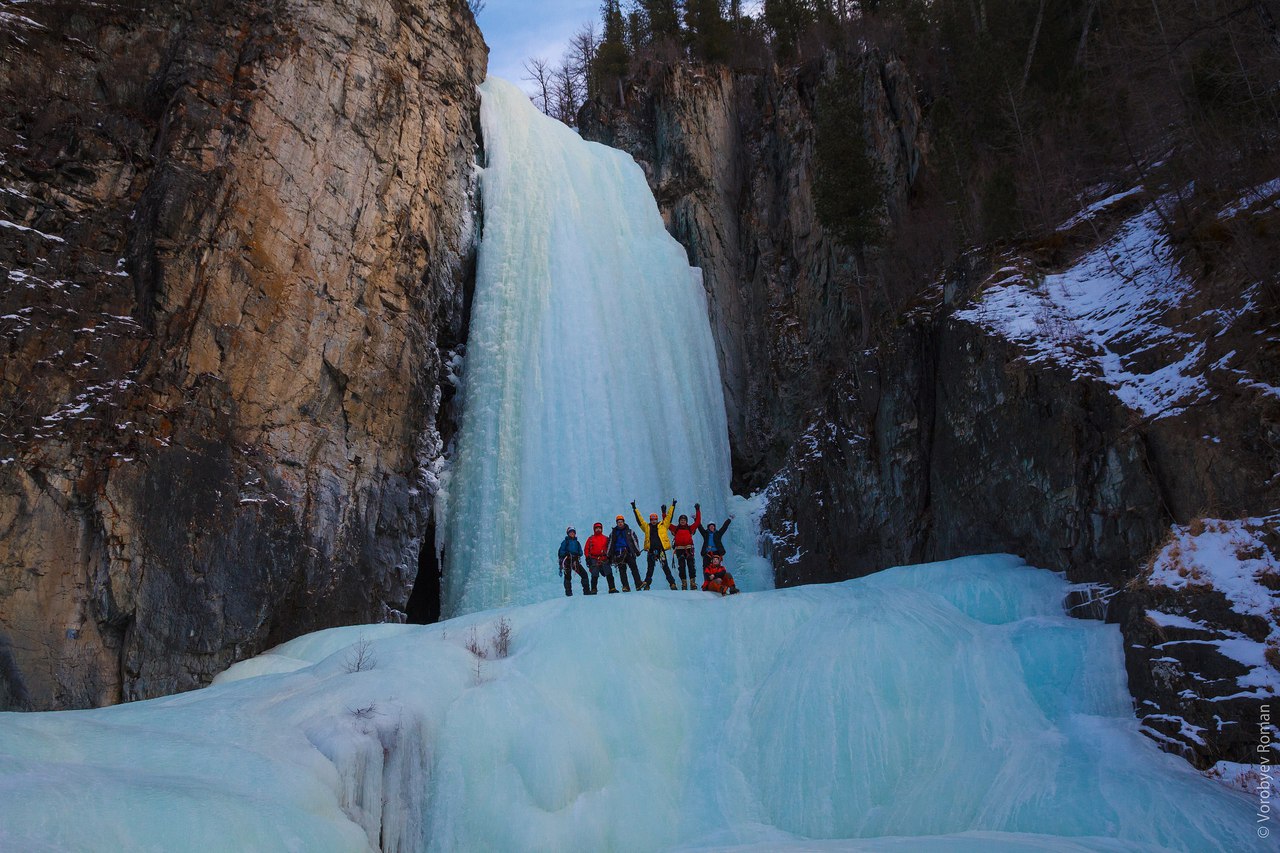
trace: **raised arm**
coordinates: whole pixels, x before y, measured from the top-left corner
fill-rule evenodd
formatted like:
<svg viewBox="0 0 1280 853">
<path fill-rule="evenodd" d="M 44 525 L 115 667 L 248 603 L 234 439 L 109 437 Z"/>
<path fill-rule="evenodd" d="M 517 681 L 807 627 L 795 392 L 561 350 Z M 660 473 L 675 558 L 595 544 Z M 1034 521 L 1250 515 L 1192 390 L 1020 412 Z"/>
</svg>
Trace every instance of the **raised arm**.
<svg viewBox="0 0 1280 853">
<path fill-rule="evenodd" d="M 649 526 L 647 521 L 643 517 L 636 507 L 636 503 L 632 502 L 631 506 L 636 519 L 641 529 L 647 534 L 649 531 Z"/>
<path fill-rule="evenodd" d="M 733 520 L 733 516 L 729 516 L 727 520 L 720 526 L 718 532 L 722 534 L 728 529 Z"/>
</svg>

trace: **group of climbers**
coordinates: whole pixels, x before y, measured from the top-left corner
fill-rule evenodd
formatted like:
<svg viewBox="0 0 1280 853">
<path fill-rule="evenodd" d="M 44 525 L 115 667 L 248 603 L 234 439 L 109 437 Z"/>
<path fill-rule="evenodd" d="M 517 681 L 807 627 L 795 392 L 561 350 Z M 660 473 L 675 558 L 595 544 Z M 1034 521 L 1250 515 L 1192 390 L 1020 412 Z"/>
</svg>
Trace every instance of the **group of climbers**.
<svg viewBox="0 0 1280 853">
<path fill-rule="evenodd" d="M 695 517 L 691 524 L 687 515 L 680 515 L 676 523 L 672 523 L 677 502 L 673 499 L 670 505 L 662 507 L 662 513 L 650 513 L 647 521 L 632 500 L 631 508 L 643 534 L 643 542 L 621 514 L 615 517 L 615 525 L 606 536 L 601 521 L 593 524 L 593 532 L 584 545 L 578 541 L 575 528 L 569 527 L 558 551 L 560 572 L 563 577 L 566 596 L 572 596 L 572 580 L 575 573 L 579 577 L 583 595 L 596 595 L 600 576 L 605 576 L 609 593 L 632 592 L 632 580 L 636 591 L 650 590 L 655 567 L 660 564 L 672 591 L 677 589 L 668 558 L 668 551 L 674 551 L 681 590 L 698 590 L 694 557 L 696 532 L 703 537 L 701 550 L 704 579 L 701 589 L 726 595 L 738 592 L 733 579 L 722 563 L 725 552 L 723 536 L 733 519 L 732 515 L 719 528 L 713 523 L 702 526 L 700 504 L 695 504 Z M 641 553 L 647 554 L 647 572 L 642 582 L 637 560 Z M 618 572 L 621 590 L 616 587 L 613 574 L 614 567 Z"/>
</svg>

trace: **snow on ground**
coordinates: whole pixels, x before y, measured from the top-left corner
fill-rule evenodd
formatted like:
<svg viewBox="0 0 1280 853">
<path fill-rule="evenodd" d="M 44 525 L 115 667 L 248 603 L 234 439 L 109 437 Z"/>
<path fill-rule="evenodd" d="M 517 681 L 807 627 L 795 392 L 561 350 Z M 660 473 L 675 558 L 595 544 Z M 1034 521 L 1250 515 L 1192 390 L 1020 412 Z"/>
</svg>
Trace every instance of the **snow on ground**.
<svg viewBox="0 0 1280 853">
<path fill-rule="evenodd" d="M 1081 376 L 1096 376 L 1106 383 L 1124 404 L 1147 417 L 1156 418 L 1176 414 L 1209 392 L 1202 373 L 1204 346 L 1194 335 L 1178 330 L 1176 312 L 1185 305 L 1193 289 L 1177 267 L 1155 211 L 1149 208 L 1125 222 L 1110 239 L 1062 273 L 1039 278 L 1014 265 L 996 273 L 1001 279 L 982 293 L 973 307 L 956 313 L 957 318 L 980 324 L 1024 346 L 1032 362 L 1045 361 L 1066 366 Z"/>
<path fill-rule="evenodd" d="M 0 849 L 35 850 L 406 850 L 1260 850 L 1254 831 L 1255 801 L 1211 782 L 1142 736 L 1131 713 L 1118 627 L 1062 614 L 1063 579 L 1008 557 L 982 557 L 890 571 L 847 583 L 720 597 L 660 592 L 567 599 L 471 615 L 433 626 L 382 625 L 336 629 L 306 636 L 229 670 L 212 688 L 173 697 L 89 712 L 0 715 Z M 500 619 L 512 626 L 510 657 L 492 657 L 493 638 Z"/>
<path fill-rule="evenodd" d="M 1218 215 L 1224 219 L 1232 217 L 1244 212 L 1261 213 L 1270 211 L 1280 206 L 1280 177 L 1253 188 L 1245 193 L 1238 199 L 1221 210 Z"/>
<path fill-rule="evenodd" d="M 1212 589 L 1221 592 L 1236 612 L 1261 618 L 1271 625 L 1271 632 L 1264 644 L 1237 632 L 1223 631 L 1183 617 L 1152 611 L 1147 613 L 1157 624 L 1223 634 L 1228 638 L 1212 641 L 1224 655 L 1250 668 L 1250 673 L 1238 679 L 1241 688 L 1261 691 L 1263 695 L 1280 694 L 1280 673 L 1264 659 L 1268 644 L 1280 652 L 1280 591 L 1271 587 L 1280 587 L 1280 562 L 1264 535 L 1280 529 L 1279 514 L 1239 520 L 1203 519 L 1192 525 L 1174 525 L 1168 541 L 1157 555 L 1145 580 L 1149 585 L 1173 590 Z"/>
</svg>

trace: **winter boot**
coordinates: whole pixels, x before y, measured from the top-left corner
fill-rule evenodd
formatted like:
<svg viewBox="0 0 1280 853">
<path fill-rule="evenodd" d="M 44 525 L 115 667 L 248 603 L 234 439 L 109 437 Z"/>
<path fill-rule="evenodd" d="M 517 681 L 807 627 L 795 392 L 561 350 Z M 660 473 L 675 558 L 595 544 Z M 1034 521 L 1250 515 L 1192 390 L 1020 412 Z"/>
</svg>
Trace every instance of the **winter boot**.
<svg viewBox="0 0 1280 853">
<path fill-rule="evenodd" d="M 611 586 L 609 589 L 609 594 L 614 594 L 619 593 L 619 590 L 615 587 Z"/>
<path fill-rule="evenodd" d="M 688 590 L 688 586 L 686 578 L 681 578 L 681 590 L 686 591 Z"/>
<path fill-rule="evenodd" d="M 677 588 L 674 582 L 672 581 L 673 582 L 669 582 L 670 589 L 673 591 L 677 590 Z"/>
<path fill-rule="evenodd" d="M 623 584 L 621 588 L 621 592 L 627 593 L 631 592 L 631 589 L 629 585 Z"/>
</svg>

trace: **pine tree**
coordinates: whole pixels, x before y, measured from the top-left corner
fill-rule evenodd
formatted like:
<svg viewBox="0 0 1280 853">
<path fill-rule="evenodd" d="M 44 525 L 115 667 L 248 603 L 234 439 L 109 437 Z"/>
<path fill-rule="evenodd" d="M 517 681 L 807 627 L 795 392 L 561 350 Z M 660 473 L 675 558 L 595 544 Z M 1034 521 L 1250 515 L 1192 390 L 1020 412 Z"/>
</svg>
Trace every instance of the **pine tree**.
<svg viewBox="0 0 1280 853">
<path fill-rule="evenodd" d="M 680 16 L 677 0 L 641 0 L 640 4 L 648 24 L 649 36 L 653 42 L 658 42 L 668 39 L 676 39 L 681 35 Z"/>
<path fill-rule="evenodd" d="M 621 7 L 620 0 L 606 0 L 602 6 L 603 26 L 603 38 L 596 55 L 594 75 L 599 81 L 602 92 L 617 89 L 619 102 L 622 100 L 622 81 L 629 69 L 630 56 L 626 42 L 626 24 Z"/>
<path fill-rule="evenodd" d="M 687 0 L 685 10 L 685 19 L 689 39 L 694 55 L 708 62 L 723 62 L 728 58 L 730 45 L 730 30 L 724 15 L 720 0 Z"/>
<path fill-rule="evenodd" d="M 801 35 L 814 20 L 814 7 L 813 0 L 764 0 L 764 21 L 774 34 L 774 44 L 779 56 L 786 58 L 793 57 L 796 53 Z"/>
<path fill-rule="evenodd" d="M 884 219 L 886 211 L 886 192 L 883 168 L 870 151 L 868 145 L 862 74 L 855 69 L 844 68 L 819 88 L 815 124 L 815 208 L 820 221 L 837 242 L 852 250 L 880 243 L 884 238 Z"/>
</svg>

